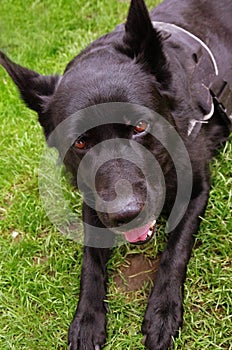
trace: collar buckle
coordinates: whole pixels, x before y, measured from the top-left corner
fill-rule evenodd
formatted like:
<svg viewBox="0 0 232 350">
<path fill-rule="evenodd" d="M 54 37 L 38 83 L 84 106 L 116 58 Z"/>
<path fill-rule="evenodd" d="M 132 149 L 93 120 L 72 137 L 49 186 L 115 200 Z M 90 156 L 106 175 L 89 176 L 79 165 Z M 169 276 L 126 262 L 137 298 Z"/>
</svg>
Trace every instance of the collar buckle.
<svg viewBox="0 0 232 350">
<path fill-rule="evenodd" d="M 215 106 L 219 112 L 222 117 L 226 120 L 227 120 L 227 123 L 232 124 L 232 91 L 229 84 L 225 81 L 220 79 L 221 78 L 216 78 L 211 84 L 209 88 L 210 88 L 211 95 L 212 95 Z"/>
</svg>

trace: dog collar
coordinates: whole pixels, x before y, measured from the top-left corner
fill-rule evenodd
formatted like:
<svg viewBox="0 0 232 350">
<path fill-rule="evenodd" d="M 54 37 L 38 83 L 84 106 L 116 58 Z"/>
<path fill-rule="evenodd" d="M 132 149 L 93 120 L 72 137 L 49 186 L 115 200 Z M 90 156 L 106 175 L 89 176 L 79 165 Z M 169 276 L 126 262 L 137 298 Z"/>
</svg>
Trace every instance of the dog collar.
<svg viewBox="0 0 232 350">
<path fill-rule="evenodd" d="M 230 127 L 232 122 L 232 92 L 229 86 L 229 84 L 222 79 L 219 78 L 219 72 L 216 60 L 212 52 L 208 46 L 201 39 L 185 29 L 174 24 L 156 21 L 152 21 L 153 27 L 161 31 L 170 35 L 177 33 L 178 35 L 182 34 L 186 35 L 197 43 L 206 51 L 211 62 L 212 68 L 206 83 L 202 79 L 202 86 L 208 90 L 211 96 L 211 107 L 209 112 L 200 120 L 196 119 L 191 119 L 189 123 L 188 130 L 188 137 L 195 138 L 199 133 L 203 124 L 206 124 L 210 120 L 214 113 L 215 109 L 226 120 Z"/>
</svg>

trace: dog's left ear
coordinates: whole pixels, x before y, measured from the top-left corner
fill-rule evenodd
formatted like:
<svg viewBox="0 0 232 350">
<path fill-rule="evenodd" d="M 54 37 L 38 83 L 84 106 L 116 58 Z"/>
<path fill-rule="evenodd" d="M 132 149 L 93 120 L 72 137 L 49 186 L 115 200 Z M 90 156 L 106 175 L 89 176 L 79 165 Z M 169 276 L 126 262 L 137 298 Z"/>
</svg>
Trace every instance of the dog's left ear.
<svg viewBox="0 0 232 350">
<path fill-rule="evenodd" d="M 166 64 L 166 60 L 162 50 L 162 39 L 161 35 L 158 31 L 154 29 L 147 9 L 145 4 L 143 0 L 132 0 L 131 2 L 127 20 L 125 24 L 125 34 L 123 40 L 126 45 L 127 54 L 133 58 L 136 58 L 138 63 L 139 62 L 146 64 L 156 75 L 157 79 L 162 78 L 163 71 Z"/>
<path fill-rule="evenodd" d="M 24 101 L 29 108 L 37 112 L 39 117 L 39 123 L 43 126 L 46 137 L 51 131 L 53 127 L 48 119 L 44 117 L 44 112 L 47 106 L 57 87 L 60 77 L 56 75 L 46 76 L 41 75 L 34 71 L 21 66 L 13 62 L 0 50 L 0 64 L 3 66 L 18 88 L 21 96 Z"/>
</svg>

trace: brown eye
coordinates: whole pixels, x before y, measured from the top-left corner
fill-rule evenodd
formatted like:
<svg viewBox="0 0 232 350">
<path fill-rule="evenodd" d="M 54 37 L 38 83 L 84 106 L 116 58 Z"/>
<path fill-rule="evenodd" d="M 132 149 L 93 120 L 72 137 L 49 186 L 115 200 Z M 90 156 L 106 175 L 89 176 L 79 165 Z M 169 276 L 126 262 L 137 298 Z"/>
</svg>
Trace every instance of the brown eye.
<svg viewBox="0 0 232 350">
<path fill-rule="evenodd" d="M 149 125 L 146 121 L 142 120 L 141 121 L 140 120 L 134 128 L 134 131 L 137 133 L 142 133 L 146 131 L 147 131 Z"/>
<path fill-rule="evenodd" d="M 75 141 L 74 146 L 76 148 L 81 150 L 86 148 L 87 144 L 86 141 L 85 141 L 82 139 Z"/>
</svg>

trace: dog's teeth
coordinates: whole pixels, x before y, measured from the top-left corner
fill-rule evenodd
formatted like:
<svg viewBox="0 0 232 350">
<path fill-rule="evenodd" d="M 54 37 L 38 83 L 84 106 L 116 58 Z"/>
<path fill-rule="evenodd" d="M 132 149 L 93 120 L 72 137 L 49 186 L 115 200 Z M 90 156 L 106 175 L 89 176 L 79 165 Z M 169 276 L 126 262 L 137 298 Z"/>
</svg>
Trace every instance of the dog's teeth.
<svg viewBox="0 0 232 350">
<path fill-rule="evenodd" d="M 156 222 L 156 220 L 154 220 L 151 225 L 147 234 L 147 239 L 151 237 L 153 234 L 154 229 Z"/>
<path fill-rule="evenodd" d="M 156 224 L 156 220 L 154 220 L 151 225 L 152 229 Z"/>
<path fill-rule="evenodd" d="M 152 234 L 152 229 L 150 228 L 147 235 L 149 238 Z"/>
<path fill-rule="evenodd" d="M 147 234 L 148 237 L 152 236 L 153 232 L 153 228 L 150 228 Z"/>
</svg>

